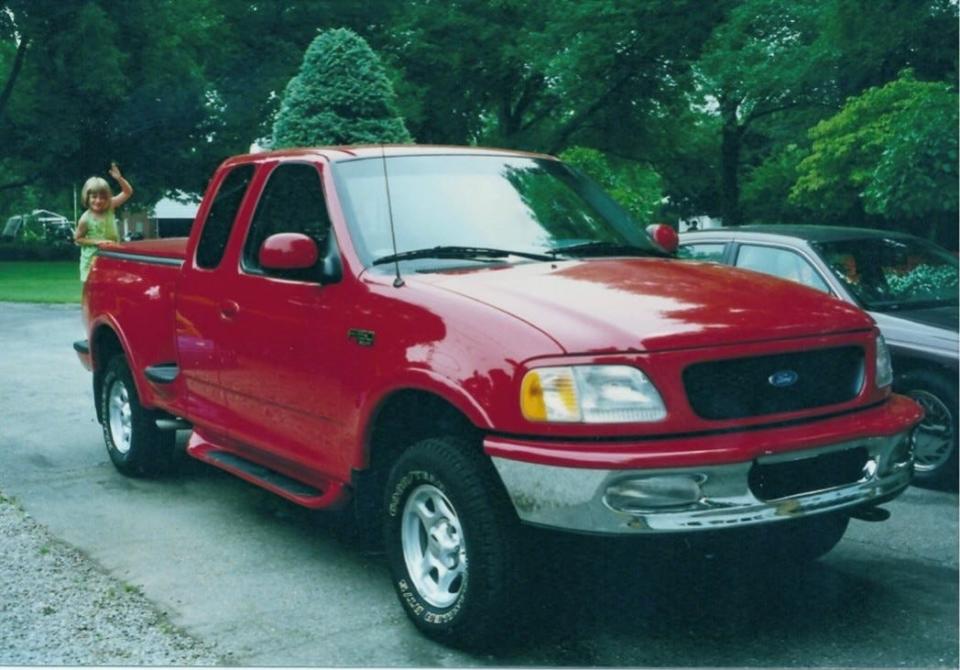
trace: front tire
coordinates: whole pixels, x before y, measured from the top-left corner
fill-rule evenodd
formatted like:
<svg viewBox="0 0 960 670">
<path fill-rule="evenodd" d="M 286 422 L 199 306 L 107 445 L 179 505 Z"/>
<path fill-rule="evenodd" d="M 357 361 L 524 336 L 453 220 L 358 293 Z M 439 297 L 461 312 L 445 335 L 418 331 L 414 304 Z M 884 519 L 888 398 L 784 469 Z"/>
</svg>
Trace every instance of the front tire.
<svg viewBox="0 0 960 670">
<path fill-rule="evenodd" d="M 393 466 L 386 488 L 385 548 L 397 595 L 409 618 L 427 636 L 455 647 L 480 648 L 495 640 L 501 643 L 514 622 L 509 616 L 508 599 L 514 596 L 523 569 L 517 558 L 517 518 L 490 461 L 471 443 L 457 437 L 423 439 L 406 450 Z"/>
<path fill-rule="evenodd" d="M 160 431 L 155 424 L 157 413 L 141 406 L 129 366 L 122 355 L 117 355 L 108 361 L 100 391 L 100 403 L 103 433 L 108 455 L 118 471 L 127 476 L 156 476 L 168 472 L 172 464 L 175 435 L 174 431 Z"/>
<path fill-rule="evenodd" d="M 939 374 L 926 370 L 916 370 L 905 373 L 897 381 L 897 391 L 910 397 L 921 405 L 925 412 L 925 417 L 916 429 L 915 458 L 915 483 L 937 487 L 951 484 L 956 485 L 958 470 L 958 402 L 956 388 Z"/>
</svg>

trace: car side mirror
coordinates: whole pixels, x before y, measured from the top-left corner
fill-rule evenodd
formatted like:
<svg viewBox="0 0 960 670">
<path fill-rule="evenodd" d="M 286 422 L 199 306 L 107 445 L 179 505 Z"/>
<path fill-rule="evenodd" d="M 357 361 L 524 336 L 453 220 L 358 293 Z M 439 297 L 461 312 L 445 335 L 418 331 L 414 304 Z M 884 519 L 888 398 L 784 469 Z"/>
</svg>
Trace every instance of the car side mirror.
<svg viewBox="0 0 960 670">
<path fill-rule="evenodd" d="M 646 233 L 653 243 L 661 250 L 670 255 L 676 255 L 679 244 L 679 237 L 675 229 L 668 225 L 660 223 L 647 226 Z"/>
<path fill-rule="evenodd" d="M 260 247 L 258 258 L 260 266 L 265 270 L 280 271 L 303 270 L 315 267 L 319 258 L 319 254 L 316 242 L 306 235 L 299 233 L 280 233 L 269 236 Z"/>
</svg>

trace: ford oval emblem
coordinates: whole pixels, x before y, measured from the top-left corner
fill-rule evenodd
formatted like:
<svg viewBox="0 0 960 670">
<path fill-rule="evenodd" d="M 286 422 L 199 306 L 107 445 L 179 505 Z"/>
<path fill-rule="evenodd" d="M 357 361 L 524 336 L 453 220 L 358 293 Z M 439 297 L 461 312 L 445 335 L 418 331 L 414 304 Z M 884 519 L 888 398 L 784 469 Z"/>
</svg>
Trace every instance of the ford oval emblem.
<svg viewBox="0 0 960 670">
<path fill-rule="evenodd" d="M 798 373 L 792 370 L 780 370 L 775 372 L 768 377 L 768 383 L 772 386 L 778 388 L 784 388 L 792 386 L 797 383 L 799 377 Z"/>
</svg>

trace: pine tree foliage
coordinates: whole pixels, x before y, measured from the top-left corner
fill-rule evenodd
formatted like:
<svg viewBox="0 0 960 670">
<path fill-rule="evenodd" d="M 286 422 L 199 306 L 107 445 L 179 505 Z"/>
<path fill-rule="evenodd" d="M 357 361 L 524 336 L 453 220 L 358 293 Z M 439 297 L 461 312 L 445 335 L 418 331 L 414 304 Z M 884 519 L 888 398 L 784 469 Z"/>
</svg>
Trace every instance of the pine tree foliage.
<svg viewBox="0 0 960 670">
<path fill-rule="evenodd" d="M 273 129 L 273 148 L 305 146 L 382 143 L 405 143 L 413 141 L 403 121 L 396 110 L 395 94 L 379 58 L 363 38 L 350 30 L 341 28 L 321 32 L 308 47 L 298 74 L 292 78 L 287 86 Z"/>
</svg>

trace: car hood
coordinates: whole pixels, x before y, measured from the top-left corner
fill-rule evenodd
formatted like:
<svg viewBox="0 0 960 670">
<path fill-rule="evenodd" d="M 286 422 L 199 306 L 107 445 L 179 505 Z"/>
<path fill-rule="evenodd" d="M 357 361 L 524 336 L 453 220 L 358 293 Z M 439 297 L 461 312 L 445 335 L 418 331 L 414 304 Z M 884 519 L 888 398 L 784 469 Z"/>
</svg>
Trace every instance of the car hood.
<svg viewBox="0 0 960 670">
<path fill-rule="evenodd" d="M 873 328 L 872 319 L 859 308 L 798 284 L 752 272 L 712 264 L 664 259 L 637 259 L 633 258 L 515 264 L 488 268 L 418 274 L 416 279 L 506 312 L 549 335 L 568 353 L 598 353 L 678 349 L 810 336 Z"/>
</svg>

